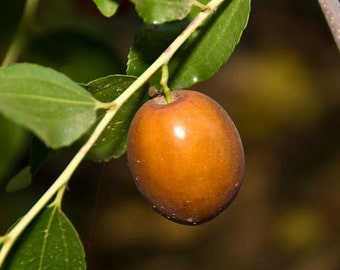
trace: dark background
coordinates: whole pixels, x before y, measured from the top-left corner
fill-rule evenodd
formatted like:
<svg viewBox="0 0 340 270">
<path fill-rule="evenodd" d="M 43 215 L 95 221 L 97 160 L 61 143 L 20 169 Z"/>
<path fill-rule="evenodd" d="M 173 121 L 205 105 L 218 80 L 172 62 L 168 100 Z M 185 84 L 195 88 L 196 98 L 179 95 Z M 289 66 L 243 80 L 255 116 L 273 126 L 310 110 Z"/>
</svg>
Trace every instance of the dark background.
<svg viewBox="0 0 340 270">
<path fill-rule="evenodd" d="M 217 218 L 201 226 L 193 227 L 175 224 L 158 215 L 138 193 L 132 181 L 125 157 L 105 163 L 83 162 L 72 179 L 62 207 L 78 230 L 86 251 L 89 269 L 174 269 L 178 270 L 205 269 L 252 269 L 333 270 L 340 269 L 340 170 L 339 124 L 340 114 L 340 60 L 338 52 L 317 2 L 308 0 L 292 1 L 279 0 L 273 1 L 257 0 L 252 3 L 250 20 L 239 45 L 230 59 L 212 79 L 193 87 L 213 97 L 228 111 L 238 128 L 244 143 L 246 159 L 246 170 L 243 184 L 235 201 Z M 97 12 L 90 0 L 68 1 L 41 1 L 38 15 L 31 33 L 32 37 L 19 61 L 27 61 L 53 67 L 67 74 L 76 81 L 85 82 L 110 74 L 124 72 L 128 51 L 141 22 L 127 3 L 113 19 L 106 19 Z M 46 164 L 31 187 L 26 190 L 11 194 L 5 193 L 4 181 L 0 188 L 0 234 L 4 233 L 13 222 L 27 211 L 64 168 L 70 157 L 61 153 Z M 20 19 L 24 2 L 17 0 L 0 3 L 0 57 L 3 57 Z M 27 163 L 29 136 L 27 134 L 27 145 L 11 174 Z"/>
</svg>

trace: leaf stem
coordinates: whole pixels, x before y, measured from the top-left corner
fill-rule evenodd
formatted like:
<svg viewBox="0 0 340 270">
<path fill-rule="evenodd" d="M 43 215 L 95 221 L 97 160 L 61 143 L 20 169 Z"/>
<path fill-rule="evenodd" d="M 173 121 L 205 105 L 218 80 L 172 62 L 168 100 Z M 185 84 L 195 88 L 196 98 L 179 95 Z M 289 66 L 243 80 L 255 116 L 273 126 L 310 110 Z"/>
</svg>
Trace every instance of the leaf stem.
<svg viewBox="0 0 340 270">
<path fill-rule="evenodd" d="M 171 103 L 172 102 L 172 98 L 170 88 L 168 86 L 168 80 L 169 76 L 168 65 L 166 64 L 165 63 L 162 67 L 162 74 L 160 83 L 163 89 L 163 90 L 167 103 Z"/>
<path fill-rule="evenodd" d="M 336 44 L 340 52 L 340 4 L 339 0 L 318 0 L 325 17 L 328 23 L 330 29 L 333 35 Z"/>
<path fill-rule="evenodd" d="M 56 207 L 61 208 L 62 200 L 67 186 L 65 185 L 61 187 L 58 191 L 54 200 L 51 204 L 50 206 L 58 206 Z"/>
<path fill-rule="evenodd" d="M 28 35 L 28 29 L 31 27 L 33 20 L 35 14 L 38 6 L 39 0 L 27 0 L 24 9 L 23 15 L 22 17 L 17 31 L 2 62 L 2 66 L 7 66 L 17 61 L 18 58 L 27 41 Z"/>
<path fill-rule="evenodd" d="M 202 3 L 196 0 L 191 0 L 192 5 L 202 10 L 203 11 L 205 11 L 209 9 L 209 6 Z"/>
<path fill-rule="evenodd" d="M 74 172 L 98 138 L 122 105 L 127 101 L 129 97 L 148 81 L 152 75 L 164 65 L 167 64 L 173 55 L 190 36 L 205 20 L 208 16 L 213 13 L 224 0 L 213 0 L 208 3 L 209 10 L 205 12 L 200 12 L 186 28 L 170 45 L 151 66 L 132 83 L 113 103 L 97 126 L 88 140 L 77 153 L 62 173 L 51 186 L 21 220 L 4 236 L 5 238 L 3 245 L 0 251 L 0 269 L 3 264 L 7 255 L 15 242 L 20 235 L 27 227 L 30 223 L 56 194 L 60 189 L 64 188 Z M 60 191 L 59 195 L 62 196 L 63 191 Z M 54 202 L 57 204 L 58 196 Z M 34 2 L 38 0 L 30 0 Z"/>
</svg>

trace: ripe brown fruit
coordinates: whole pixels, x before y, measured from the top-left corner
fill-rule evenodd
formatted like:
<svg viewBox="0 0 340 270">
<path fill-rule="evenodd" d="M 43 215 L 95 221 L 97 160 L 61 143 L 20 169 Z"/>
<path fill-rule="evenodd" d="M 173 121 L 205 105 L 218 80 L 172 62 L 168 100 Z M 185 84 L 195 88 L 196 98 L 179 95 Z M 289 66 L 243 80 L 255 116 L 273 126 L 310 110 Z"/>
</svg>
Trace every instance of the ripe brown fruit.
<svg viewBox="0 0 340 270">
<path fill-rule="evenodd" d="M 151 203 L 156 210 L 169 219 L 179 223 L 194 225 L 202 223 L 211 219 L 217 215 L 229 205 L 239 189 L 242 179 L 244 168 L 244 156 L 242 143 L 238 132 L 231 119 L 221 106 L 209 97 L 199 92 L 188 90 L 180 90 L 171 93 L 173 102 L 168 104 L 163 96 L 156 97 L 143 105 L 136 114 L 131 124 L 128 135 L 127 153 L 128 161 L 135 183 L 139 190 Z"/>
</svg>

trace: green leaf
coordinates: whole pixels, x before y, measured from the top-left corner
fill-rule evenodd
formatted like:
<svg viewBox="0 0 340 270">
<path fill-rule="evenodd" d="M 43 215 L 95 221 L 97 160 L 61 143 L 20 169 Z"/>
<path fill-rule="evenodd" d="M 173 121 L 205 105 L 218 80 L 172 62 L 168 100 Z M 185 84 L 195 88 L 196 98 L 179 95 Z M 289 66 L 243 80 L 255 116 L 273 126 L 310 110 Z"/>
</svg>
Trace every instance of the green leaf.
<svg viewBox="0 0 340 270">
<path fill-rule="evenodd" d="M 14 246 L 5 262 L 4 270 L 14 270 L 23 269 L 27 270 L 46 269 L 54 269 L 58 270 L 63 269 L 86 269 L 85 256 L 82 244 L 76 231 L 71 223 L 58 206 L 51 206 L 44 209 L 40 215 L 35 219 L 23 233 Z"/>
<path fill-rule="evenodd" d="M 146 94 L 146 88 L 142 88 L 133 94 L 123 105 L 117 112 L 112 120 L 103 132 L 89 152 L 87 156 L 89 158 L 96 161 L 105 161 L 111 158 L 117 158 L 123 154 L 126 149 L 127 133 L 132 119 L 137 110 L 145 100 Z M 129 86 L 135 81 L 136 77 L 121 75 L 111 75 L 106 77 L 100 78 L 89 83 L 85 86 L 92 95 L 98 100 L 105 102 L 109 102 L 115 99 Z M 97 113 L 97 123 L 101 120 L 106 111 L 102 110 Z M 92 132 L 92 128 L 87 135 L 79 142 L 82 143 L 89 137 Z"/>
<path fill-rule="evenodd" d="M 225 1 L 211 17 L 207 20 L 205 24 L 196 30 L 170 61 L 169 66 L 169 86 L 173 89 L 187 88 L 198 82 L 206 80 L 216 73 L 219 69 L 229 58 L 240 39 L 241 35 L 247 24 L 250 10 L 250 0 L 233 0 L 231 1 Z M 144 25 L 141 29 L 130 52 L 127 73 L 131 75 L 138 76 L 164 51 L 175 37 L 180 34 L 184 27 L 190 23 L 190 20 L 174 23 L 168 23 L 161 25 Z M 155 77 L 153 84 L 157 84 L 159 78 Z M 192 12 L 188 18 L 192 18 L 196 13 Z"/>
<path fill-rule="evenodd" d="M 10 179 L 6 186 L 6 192 L 14 192 L 27 188 L 31 183 L 31 177 L 30 168 L 28 165 L 21 170 L 13 177 Z"/>
<path fill-rule="evenodd" d="M 127 74 L 137 76 L 141 75 L 157 58 L 160 54 L 164 52 L 170 44 L 185 28 L 191 21 L 185 20 L 178 22 L 167 23 L 160 25 L 143 24 L 140 30 L 136 36 L 134 43 L 129 53 L 128 59 Z M 159 81 L 159 77 L 155 79 Z"/>
<path fill-rule="evenodd" d="M 120 0 L 93 0 L 99 10 L 104 16 L 109 17 L 113 16 L 116 12 L 119 6 Z"/>
<path fill-rule="evenodd" d="M 23 151 L 26 141 L 26 133 L 24 129 L 16 125 L 12 122 L 5 119 L 0 115 L 0 185 L 4 179 L 9 176 L 11 172 L 17 164 L 16 163 Z"/>
<path fill-rule="evenodd" d="M 175 0 L 171 1 L 167 0 L 131 0 L 135 5 L 136 10 L 139 16 L 147 23 L 160 24 L 165 22 L 184 19 L 189 13 L 191 9 L 192 5 L 190 0 Z"/>
<path fill-rule="evenodd" d="M 176 89 L 189 87 L 196 82 L 207 80 L 216 73 L 223 64 L 226 63 L 239 41 L 248 21 L 250 10 L 250 0 L 234 0 L 229 3 L 226 1 L 212 18 L 202 28 L 198 29 L 188 43 L 177 55 L 172 67 L 173 73 L 173 77 L 170 82 L 170 86 Z"/>
<path fill-rule="evenodd" d="M 19 191 L 26 188 L 31 185 L 33 179 L 35 175 L 52 151 L 52 150 L 46 147 L 37 137 L 33 136 L 31 144 L 29 159 L 29 165 L 25 167 L 21 170 L 9 180 L 6 186 L 6 192 L 14 192 Z"/>
<path fill-rule="evenodd" d="M 52 69 L 33 64 L 23 63 L 0 68 L 0 111 L 5 117 L 35 133 L 46 145 L 52 148 L 57 148 L 69 145 L 81 136 L 84 132 L 88 130 L 95 120 L 96 114 L 96 101 L 87 91 L 64 75 Z"/>
<path fill-rule="evenodd" d="M 35 174 L 46 160 L 49 155 L 53 152 L 51 149 L 47 148 L 43 142 L 36 137 L 34 136 L 32 139 L 30 150 L 29 158 L 30 170 L 32 176 Z"/>
</svg>

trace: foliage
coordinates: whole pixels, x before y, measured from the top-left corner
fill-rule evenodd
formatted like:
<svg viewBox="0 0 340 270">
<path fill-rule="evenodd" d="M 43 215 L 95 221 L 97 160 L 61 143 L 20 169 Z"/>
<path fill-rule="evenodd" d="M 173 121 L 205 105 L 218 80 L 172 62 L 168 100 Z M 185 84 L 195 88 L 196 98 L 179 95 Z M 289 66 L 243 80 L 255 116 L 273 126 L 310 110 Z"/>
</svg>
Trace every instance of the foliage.
<svg viewBox="0 0 340 270">
<path fill-rule="evenodd" d="M 182 89 L 191 87 L 195 83 L 206 80 L 216 73 L 221 66 L 227 61 L 239 40 L 248 19 L 248 12 L 244 12 L 249 10 L 249 1 L 235 0 L 230 2 L 226 1 L 221 7 L 203 26 L 196 30 L 185 44 L 174 56 L 169 63 L 169 74 L 170 72 L 169 86 L 174 89 Z M 198 12 L 194 10 L 185 20 L 178 22 L 166 23 L 159 25 L 154 25 L 146 24 L 142 26 L 131 49 L 129 56 L 128 68 L 127 73 L 133 75 L 138 76 L 143 73 L 148 66 L 167 48 L 170 43 L 190 22 Z M 157 85 L 158 77 L 152 81 Z"/>
<path fill-rule="evenodd" d="M 48 146 L 55 148 L 59 148 L 70 144 L 80 137 L 93 123 L 95 119 L 96 102 L 82 87 L 65 76 L 54 70 L 34 64 L 23 63 L 19 64 L 14 64 L 8 67 L 2 67 L 0 70 L 0 110 L 4 116 L 35 133 Z"/>
<path fill-rule="evenodd" d="M 116 12 L 119 6 L 119 0 L 93 0 L 94 2 L 97 6 L 100 11 L 104 16 L 109 17 L 113 16 Z"/>
<path fill-rule="evenodd" d="M 115 116 L 107 126 L 91 149 L 88 154 L 88 158 L 98 161 L 103 161 L 108 160 L 113 157 L 118 158 L 125 152 L 126 148 L 127 133 L 131 120 L 137 109 L 143 102 L 146 96 L 147 89 L 143 89 L 139 90 L 131 96 L 117 112 Z M 103 102 L 108 102 L 117 98 L 136 78 L 132 76 L 112 75 L 92 81 L 85 85 L 85 88 L 97 99 Z M 103 117 L 105 110 L 98 111 L 97 122 L 99 122 Z M 85 135 L 83 139 L 89 137 L 93 131 L 91 128 Z M 84 140 L 79 141 L 84 143 Z"/>
<path fill-rule="evenodd" d="M 43 210 L 35 220 L 31 223 L 13 249 L 13 251 L 6 262 L 3 268 L 10 269 L 81 269 L 85 269 L 85 257 L 82 245 L 76 230 L 61 210 L 59 206 L 51 205 Z"/>
<path fill-rule="evenodd" d="M 200 5 L 195 1 L 184 0 L 172 1 L 132 1 L 138 14 L 145 22 L 138 33 L 130 51 L 127 66 L 127 75 L 114 74 L 94 80 L 85 84 L 78 84 L 65 75 L 51 68 L 37 64 L 25 63 L 12 64 L 0 68 L 0 111 L 5 118 L 35 134 L 31 146 L 30 165 L 14 176 L 7 186 L 7 191 L 14 191 L 28 186 L 32 178 L 51 152 L 66 148 L 76 152 L 74 159 L 46 193 L 25 216 L 21 219 L 1 238 L 0 263 L 7 269 L 44 269 L 85 269 L 84 253 L 77 233 L 57 203 L 45 207 L 55 194 L 61 200 L 65 186 L 74 171 L 85 156 L 96 161 L 104 161 L 121 156 L 126 150 L 126 136 L 130 122 L 136 111 L 149 98 L 146 94 L 149 86 L 160 88 L 160 66 L 168 65 L 170 73 L 168 84 L 173 89 L 189 87 L 197 82 L 206 80 L 215 74 L 228 59 L 236 46 L 247 23 L 250 10 L 250 0 L 223 0 L 203 1 Z M 116 13 L 120 3 L 116 0 L 93 0 L 103 16 L 110 17 Z M 0 158 L 12 160 L 18 151 L 17 147 L 10 147 L 5 151 L 1 151 Z M 19 127 L 10 125 L 5 129 L 8 133 L 7 140 L 12 141 L 11 134 L 23 132 Z M 26 9 L 32 12 L 33 0 L 27 0 Z M 30 13 L 24 12 L 23 22 L 31 22 L 24 16 Z M 8 122 L 0 123 L 3 127 Z M 18 38 L 16 42 L 23 42 Z"/>
</svg>

